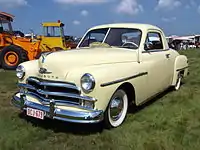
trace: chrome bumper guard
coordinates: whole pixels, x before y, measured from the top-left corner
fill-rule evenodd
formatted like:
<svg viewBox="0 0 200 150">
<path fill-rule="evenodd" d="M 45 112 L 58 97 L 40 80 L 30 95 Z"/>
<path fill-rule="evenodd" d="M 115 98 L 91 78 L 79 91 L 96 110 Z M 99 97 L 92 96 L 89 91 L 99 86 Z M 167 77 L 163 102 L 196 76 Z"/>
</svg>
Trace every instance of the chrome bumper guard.
<svg viewBox="0 0 200 150">
<path fill-rule="evenodd" d="M 56 105 L 55 101 L 51 101 L 50 100 L 49 105 L 40 104 L 29 101 L 24 94 L 20 94 L 20 97 L 17 96 L 17 92 L 13 97 L 11 101 L 11 103 L 15 106 L 19 108 L 23 111 L 26 111 L 27 107 L 40 110 L 44 112 L 45 112 L 45 117 L 47 117 L 53 119 L 60 120 L 68 122 L 81 123 L 97 123 L 103 120 L 103 111 L 101 110 L 88 110 L 88 112 L 80 111 L 75 111 L 59 109 L 55 107 Z"/>
</svg>

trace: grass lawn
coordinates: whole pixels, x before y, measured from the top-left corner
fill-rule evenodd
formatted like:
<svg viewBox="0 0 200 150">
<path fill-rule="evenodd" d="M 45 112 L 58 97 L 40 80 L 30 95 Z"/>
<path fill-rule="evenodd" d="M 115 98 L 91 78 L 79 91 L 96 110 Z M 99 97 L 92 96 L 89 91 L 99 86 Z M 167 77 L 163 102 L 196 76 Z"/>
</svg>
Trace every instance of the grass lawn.
<svg viewBox="0 0 200 150">
<path fill-rule="evenodd" d="M 34 119 L 26 118 L 22 115 L 19 115 L 19 111 L 17 109 L 10 105 L 10 100 L 12 95 L 17 90 L 15 82 L 17 82 L 15 77 L 14 72 L 0 70 L 0 150 L 15 149 L 26 149 L 30 150 L 35 149 L 41 150 L 60 149 L 72 150 L 81 149 L 87 150 L 94 149 L 108 149 L 119 150 L 117 149 L 126 150 L 130 149 L 145 150 L 173 150 L 171 149 L 180 150 L 184 149 L 193 150 L 200 150 L 200 66 L 200 50 L 189 50 L 187 51 L 181 52 L 188 56 L 190 65 L 190 73 L 180 91 L 166 92 L 147 105 L 141 107 L 137 113 L 133 114 L 129 114 L 126 120 L 122 126 L 118 128 L 110 130 L 101 129 L 101 124 L 95 125 L 86 125 L 66 123 L 51 120 L 39 121 Z"/>
</svg>

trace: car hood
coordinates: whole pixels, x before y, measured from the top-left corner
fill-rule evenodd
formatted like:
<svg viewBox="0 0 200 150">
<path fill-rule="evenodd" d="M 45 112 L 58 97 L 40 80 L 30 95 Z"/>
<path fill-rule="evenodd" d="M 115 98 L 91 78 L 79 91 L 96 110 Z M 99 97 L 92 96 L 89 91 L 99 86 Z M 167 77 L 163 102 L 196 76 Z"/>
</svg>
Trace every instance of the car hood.
<svg viewBox="0 0 200 150">
<path fill-rule="evenodd" d="M 44 68 L 51 72 L 55 74 L 66 75 L 70 70 L 84 67 L 88 66 L 97 65 L 107 64 L 118 63 L 132 62 L 137 61 L 137 59 L 136 50 L 132 50 L 120 48 L 89 48 L 87 49 L 78 49 L 62 51 L 55 52 L 51 53 L 47 53 L 46 55 L 40 57 L 39 61 L 39 66 L 40 68 Z"/>
</svg>

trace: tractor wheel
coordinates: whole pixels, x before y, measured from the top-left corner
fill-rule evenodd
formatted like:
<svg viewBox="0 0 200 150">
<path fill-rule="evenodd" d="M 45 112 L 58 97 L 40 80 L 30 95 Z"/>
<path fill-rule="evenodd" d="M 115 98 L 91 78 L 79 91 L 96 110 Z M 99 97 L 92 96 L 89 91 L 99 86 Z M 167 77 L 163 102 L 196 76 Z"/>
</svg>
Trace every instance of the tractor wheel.
<svg viewBox="0 0 200 150">
<path fill-rule="evenodd" d="M 8 46 L 4 48 L 3 49 L 1 53 L 1 64 L 3 69 L 8 70 L 12 70 L 16 69 L 17 66 L 21 63 L 28 60 L 28 58 L 26 52 L 21 48 L 17 46 L 13 45 L 9 46 Z"/>
</svg>

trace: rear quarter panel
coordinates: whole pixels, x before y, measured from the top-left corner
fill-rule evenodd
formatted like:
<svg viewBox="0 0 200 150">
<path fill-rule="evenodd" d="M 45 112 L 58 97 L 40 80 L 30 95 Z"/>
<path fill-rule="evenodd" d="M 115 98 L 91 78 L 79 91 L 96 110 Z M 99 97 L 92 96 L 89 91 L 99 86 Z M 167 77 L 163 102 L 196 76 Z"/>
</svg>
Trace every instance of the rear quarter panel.
<svg viewBox="0 0 200 150">
<path fill-rule="evenodd" d="M 174 74 L 173 78 L 172 85 L 175 85 L 176 83 L 177 78 L 178 74 L 180 71 L 184 71 L 184 77 L 187 76 L 188 72 L 188 66 L 189 68 L 188 61 L 188 60 L 186 56 L 184 55 L 179 55 L 175 58 L 174 69 Z"/>
</svg>

